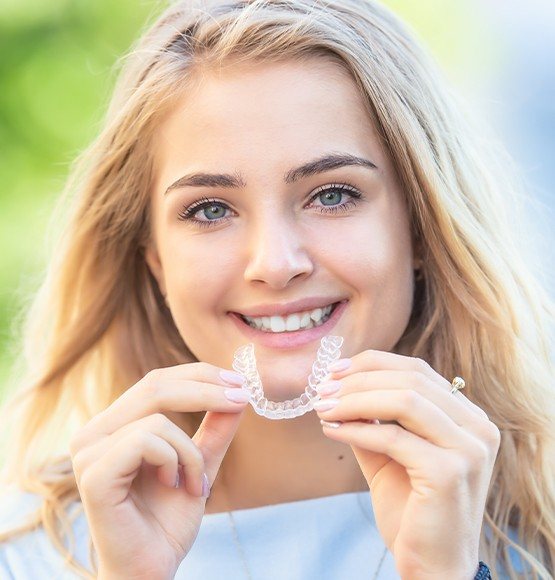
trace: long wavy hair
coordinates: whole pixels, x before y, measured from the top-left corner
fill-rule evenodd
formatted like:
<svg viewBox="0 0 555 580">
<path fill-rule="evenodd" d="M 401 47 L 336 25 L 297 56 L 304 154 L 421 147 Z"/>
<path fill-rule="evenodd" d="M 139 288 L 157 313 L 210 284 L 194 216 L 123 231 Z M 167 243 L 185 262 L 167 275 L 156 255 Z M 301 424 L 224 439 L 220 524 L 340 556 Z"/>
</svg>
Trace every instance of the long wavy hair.
<svg viewBox="0 0 555 580">
<path fill-rule="evenodd" d="M 43 283 L 22 308 L 20 326 L 21 358 L 15 363 L 17 386 L 2 417 L 9 443 L 3 474 L 4 483 L 40 495 L 43 501 L 27 523 L 0 535 L 0 542 L 42 526 L 71 569 L 86 578 L 96 577 L 76 560 L 65 545 L 72 535 L 67 507 L 80 501 L 67 449 L 68 436 L 111 403 L 152 369 L 195 361 L 180 335 L 143 255 L 151 234 L 150 192 L 152 171 L 151 142 L 158 123 L 175 101 L 204 71 L 232 63 L 327 60 L 341 66 L 353 79 L 403 186 L 410 213 L 413 236 L 422 249 L 423 277 L 416 285 L 414 313 L 403 338 L 413 356 L 425 359 L 445 378 L 461 374 L 467 381 L 466 395 L 484 409 L 501 431 L 502 439 L 488 496 L 480 545 L 480 558 L 503 565 L 511 579 L 523 578 L 511 567 L 507 547 L 516 550 L 535 578 L 553 579 L 555 563 L 555 504 L 553 360 L 549 342 L 555 308 L 522 259 L 508 208 L 522 205 L 521 182 L 508 171 L 512 163 L 495 141 L 484 137 L 483 126 L 475 125 L 415 36 L 394 14 L 373 0 L 257 0 L 240 2 L 174 2 L 144 34 L 126 58 L 101 133 L 76 162 L 51 223 L 60 232 Z M 203 416 L 191 413 L 187 429 L 192 437 Z M 89 543 L 93 569 L 95 548 Z M 508 537 L 511 526 L 518 536 Z"/>
</svg>

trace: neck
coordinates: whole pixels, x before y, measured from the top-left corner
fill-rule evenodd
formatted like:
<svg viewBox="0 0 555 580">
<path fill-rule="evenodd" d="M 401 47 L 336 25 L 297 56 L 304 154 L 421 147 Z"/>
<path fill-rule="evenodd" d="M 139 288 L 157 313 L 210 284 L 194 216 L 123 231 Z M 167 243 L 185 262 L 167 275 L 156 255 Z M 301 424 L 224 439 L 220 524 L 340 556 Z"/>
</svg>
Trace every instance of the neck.
<svg viewBox="0 0 555 580">
<path fill-rule="evenodd" d="M 206 506 L 206 514 L 239 509 L 243 509 L 365 490 L 369 488 L 349 445 L 334 441 L 325 437 L 317 415 L 314 411 L 290 420 L 271 420 L 261 417 L 249 406 L 245 411 L 237 432 L 222 463 Z"/>
</svg>

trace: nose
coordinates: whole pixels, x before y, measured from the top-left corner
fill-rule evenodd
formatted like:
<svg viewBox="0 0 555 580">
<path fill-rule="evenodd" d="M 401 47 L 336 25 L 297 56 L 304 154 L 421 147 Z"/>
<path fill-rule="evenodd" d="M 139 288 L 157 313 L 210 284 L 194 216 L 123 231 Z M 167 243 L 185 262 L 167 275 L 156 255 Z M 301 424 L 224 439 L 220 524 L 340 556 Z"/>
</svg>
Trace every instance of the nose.
<svg viewBox="0 0 555 580">
<path fill-rule="evenodd" d="M 244 275 L 246 281 L 254 281 L 263 282 L 275 289 L 285 288 L 293 279 L 310 275 L 314 268 L 313 263 L 305 247 L 307 240 L 293 220 L 280 219 L 275 212 L 266 219 L 258 222 L 249 235 L 247 252 L 248 260 Z"/>
</svg>

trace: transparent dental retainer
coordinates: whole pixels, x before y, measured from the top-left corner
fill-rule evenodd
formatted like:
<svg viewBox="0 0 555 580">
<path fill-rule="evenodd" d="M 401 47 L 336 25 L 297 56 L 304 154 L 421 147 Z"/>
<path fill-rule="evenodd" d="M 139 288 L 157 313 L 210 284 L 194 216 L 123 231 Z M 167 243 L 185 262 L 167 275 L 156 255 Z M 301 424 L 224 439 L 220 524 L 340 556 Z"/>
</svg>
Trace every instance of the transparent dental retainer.
<svg viewBox="0 0 555 580">
<path fill-rule="evenodd" d="M 341 353 L 340 348 L 343 343 L 343 338 L 338 336 L 326 336 L 321 339 L 321 343 L 317 353 L 316 359 L 312 366 L 312 371 L 308 379 L 308 385 L 302 395 L 294 399 L 281 402 L 270 401 L 265 397 L 262 383 L 258 373 L 254 351 L 254 344 L 250 343 L 237 349 L 234 355 L 233 369 L 245 376 L 245 383 L 242 388 L 248 391 L 251 395 L 249 401 L 256 413 L 269 419 L 292 419 L 313 410 L 313 404 L 321 398 L 315 388 L 329 374 L 328 365 L 339 358 Z"/>
</svg>

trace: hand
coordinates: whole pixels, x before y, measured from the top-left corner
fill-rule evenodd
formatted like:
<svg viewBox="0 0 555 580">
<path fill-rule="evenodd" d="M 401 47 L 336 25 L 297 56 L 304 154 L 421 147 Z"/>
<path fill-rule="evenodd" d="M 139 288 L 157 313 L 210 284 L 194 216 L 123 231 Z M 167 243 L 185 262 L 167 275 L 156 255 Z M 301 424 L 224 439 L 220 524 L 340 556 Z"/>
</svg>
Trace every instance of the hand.
<svg viewBox="0 0 555 580">
<path fill-rule="evenodd" d="M 499 429 L 489 420 L 485 412 L 466 398 L 461 392 L 450 394 L 451 384 L 422 360 L 386 352 L 368 350 L 352 357 L 350 369 L 331 374 L 331 379 L 340 380 L 341 388 L 337 393 L 322 397 L 322 401 L 337 400 L 337 405 L 332 410 L 318 411 L 318 416 L 328 422 L 343 422 L 338 428 L 323 427 L 324 434 L 332 439 L 350 444 L 369 486 L 378 529 L 395 560 L 397 569 L 403 579 L 431 579 L 472 580 L 477 569 L 479 540 L 488 489 L 500 441 Z M 374 419 L 390 421 L 390 424 L 371 424 Z"/>
<path fill-rule="evenodd" d="M 221 380 L 218 367 L 205 363 L 191 363 L 151 371 L 75 434 L 70 441 L 70 452 L 77 483 L 99 562 L 99 577 L 154 580 L 173 577 L 181 561 L 189 551 L 197 535 L 205 508 L 206 498 L 202 496 L 202 479 L 205 472 L 211 486 L 248 403 L 230 402 L 224 395 L 224 390 L 233 386 Z M 163 413 L 208 411 L 192 439 Z M 179 487 L 175 488 L 178 472 L 181 480 Z"/>
</svg>

